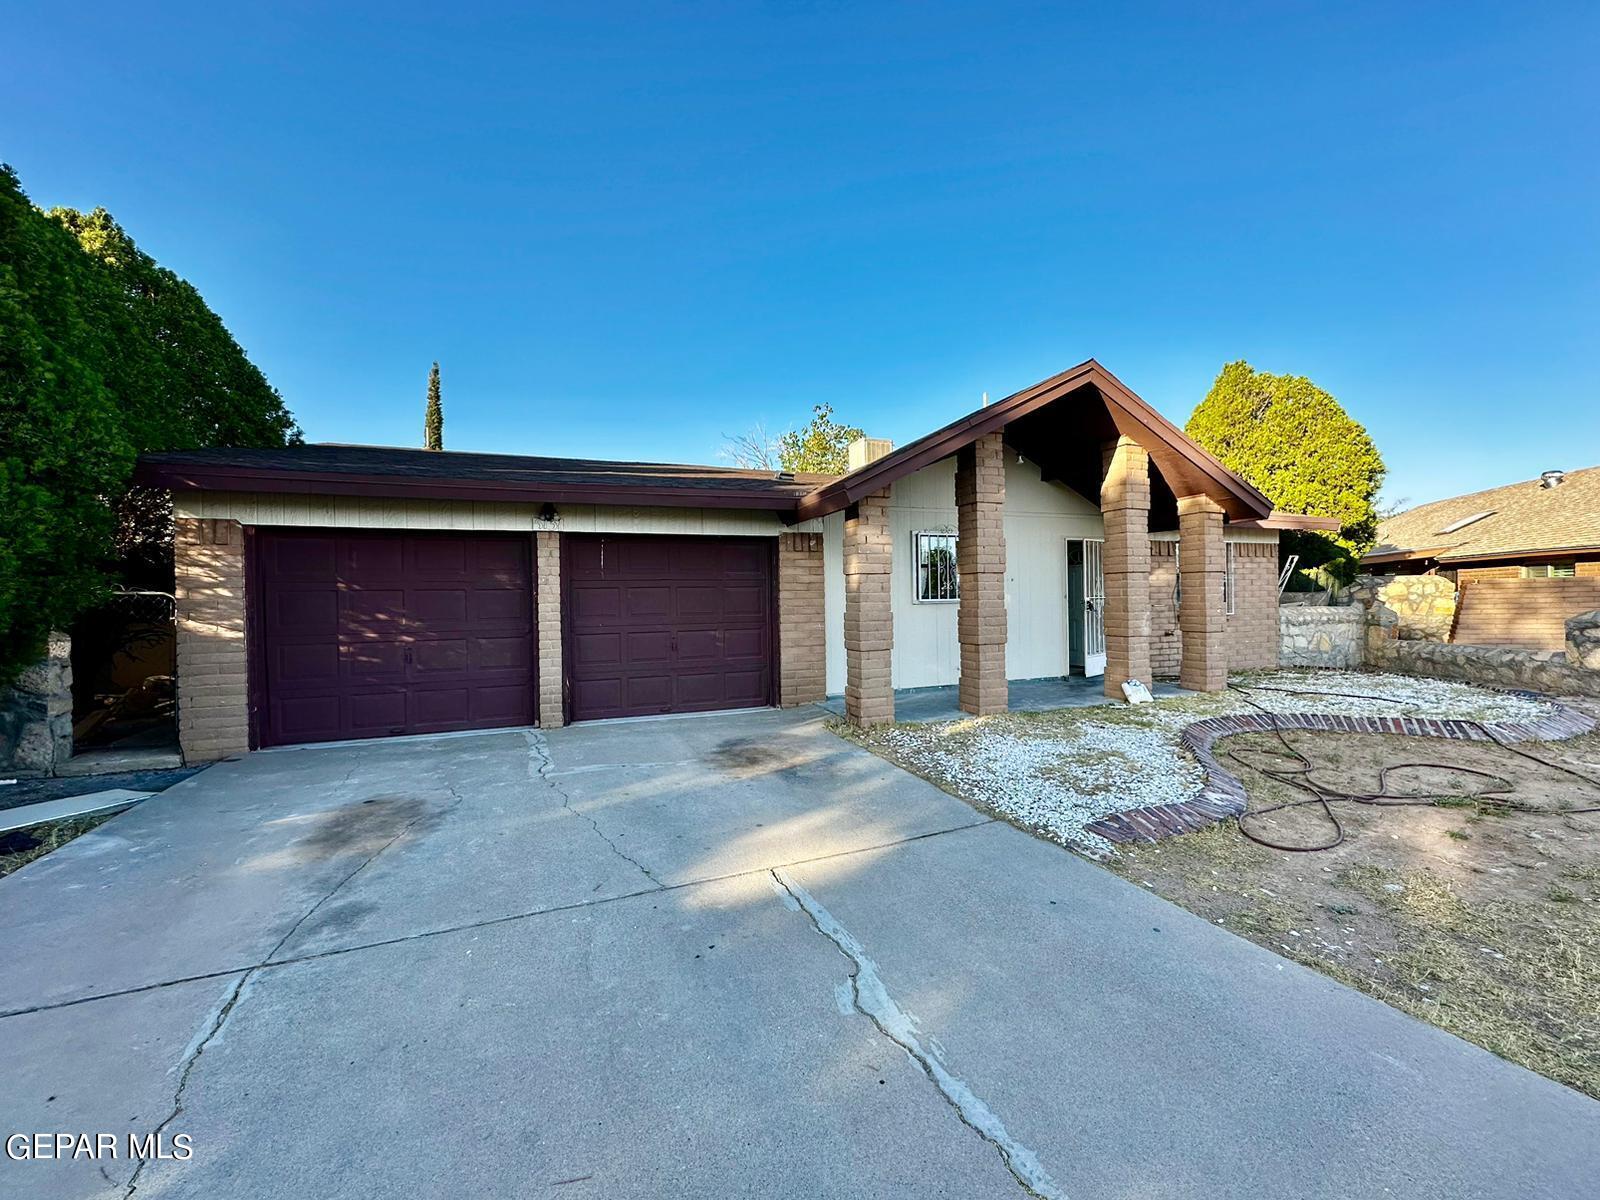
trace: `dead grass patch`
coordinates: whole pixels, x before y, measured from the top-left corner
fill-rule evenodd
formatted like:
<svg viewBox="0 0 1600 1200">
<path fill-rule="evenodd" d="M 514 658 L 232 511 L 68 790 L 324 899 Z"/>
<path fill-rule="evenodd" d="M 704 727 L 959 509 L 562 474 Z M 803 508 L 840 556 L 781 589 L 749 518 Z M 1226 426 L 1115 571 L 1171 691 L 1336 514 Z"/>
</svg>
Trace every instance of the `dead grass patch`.
<svg viewBox="0 0 1600 1200">
<path fill-rule="evenodd" d="M 120 810 L 70 818 L 0 834 L 0 878 L 53 851 L 119 814 Z"/>
<path fill-rule="evenodd" d="M 1384 763 L 1434 758 L 1504 774 L 1518 785 L 1518 797 L 1545 811 L 1510 815 L 1464 799 L 1459 806 L 1416 808 L 1337 807 L 1348 831 L 1345 844 L 1323 853 L 1290 855 L 1248 842 L 1231 822 L 1185 837 L 1119 851 L 1109 867 L 1224 927 L 1546 1076 L 1600 1099 L 1600 815 L 1566 815 L 1564 809 L 1600 803 L 1598 791 L 1492 746 L 1414 738 L 1302 733 L 1290 737 L 1317 765 L 1318 776 L 1352 791 L 1371 790 Z M 1531 746 L 1539 756 L 1591 770 L 1600 759 L 1600 736 Z M 1326 828 L 1314 806 L 1273 817 L 1272 837 L 1316 842 Z M 1302 794 L 1253 772 L 1240 770 L 1255 808 Z M 1404 785 L 1422 790 L 1450 787 L 1448 774 L 1419 768 Z M 1226 741 L 1267 748 L 1272 738 L 1248 735 Z"/>
</svg>

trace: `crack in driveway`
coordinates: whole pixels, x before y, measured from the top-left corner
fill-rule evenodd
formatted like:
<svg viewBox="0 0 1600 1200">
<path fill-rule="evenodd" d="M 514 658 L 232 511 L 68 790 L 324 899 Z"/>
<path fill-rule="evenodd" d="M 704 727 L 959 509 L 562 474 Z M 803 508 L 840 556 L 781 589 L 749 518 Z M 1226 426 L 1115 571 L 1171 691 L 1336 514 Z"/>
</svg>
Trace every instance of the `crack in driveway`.
<svg viewBox="0 0 1600 1200">
<path fill-rule="evenodd" d="M 201 1056 L 207 1047 L 221 1031 L 242 997 L 244 988 L 256 973 L 267 966 L 308 920 L 362 871 L 430 814 L 426 808 L 414 816 L 338 881 L 298 917 L 262 960 L 244 969 L 234 981 L 208 1029 L 193 1045 L 180 1067 L 171 1110 L 155 1127 L 153 1134 L 158 1145 L 163 1133 L 182 1114 L 184 1093 Z M 123 1200 L 133 1196 L 145 1167 L 152 1160 L 141 1158 L 128 1178 Z M 454 799 L 435 814 L 441 816 L 450 812 L 462 803 L 463 797 L 454 786 L 447 785 L 446 789 Z"/>
<path fill-rule="evenodd" d="M 573 806 L 570 795 L 555 779 L 554 764 L 545 739 L 539 733 L 531 731 L 524 734 L 529 750 L 532 773 L 555 793 L 565 810 L 588 824 L 599 838 L 619 857 L 634 867 L 659 889 L 666 886 L 649 868 L 622 850 L 593 817 Z"/>
<path fill-rule="evenodd" d="M 780 867 L 770 871 L 776 889 L 789 906 L 805 913 L 816 931 L 831 942 L 851 963 L 850 998 L 855 1011 L 869 1020 L 882 1036 L 900 1046 L 928 1077 L 962 1122 L 996 1150 L 1008 1171 L 1028 1194 L 1044 1200 L 1066 1200 L 1066 1195 L 1045 1170 L 1033 1151 L 1012 1137 L 1001 1120 L 965 1082 L 947 1070 L 935 1045 L 925 1048 L 917 1032 L 916 1023 L 897 1003 L 884 985 L 875 964 L 858 941 L 817 899 Z"/>
</svg>

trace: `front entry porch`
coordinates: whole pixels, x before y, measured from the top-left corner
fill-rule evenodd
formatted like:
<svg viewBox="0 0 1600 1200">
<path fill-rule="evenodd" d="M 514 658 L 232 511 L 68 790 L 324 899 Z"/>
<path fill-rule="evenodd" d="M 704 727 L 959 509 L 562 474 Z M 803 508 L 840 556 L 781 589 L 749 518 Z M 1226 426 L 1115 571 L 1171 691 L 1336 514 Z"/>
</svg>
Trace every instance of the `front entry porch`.
<svg viewBox="0 0 1600 1200">
<path fill-rule="evenodd" d="M 1017 712 L 1037 712 L 1120 703 L 1106 696 L 1102 677 L 1076 675 L 1067 677 L 1009 681 L 1007 710 Z M 895 717 L 898 722 L 938 722 L 962 719 L 973 715 L 962 710 L 959 684 L 897 690 L 893 692 Z M 1187 696 L 1195 693 L 1167 681 L 1156 681 L 1151 692 L 1158 698 Z M 840 717 L 848 716 L 844 696 L 831 696 L 822 703 L 823 709 Z"/>
</svg>

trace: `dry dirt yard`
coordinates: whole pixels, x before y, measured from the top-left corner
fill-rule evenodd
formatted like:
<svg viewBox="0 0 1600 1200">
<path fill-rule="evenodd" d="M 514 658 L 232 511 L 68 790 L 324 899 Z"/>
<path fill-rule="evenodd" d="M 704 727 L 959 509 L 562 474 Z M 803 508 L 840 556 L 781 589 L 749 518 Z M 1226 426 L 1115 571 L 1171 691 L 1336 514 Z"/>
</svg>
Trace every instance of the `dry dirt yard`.
<svg viewBox="0 0 1600 1200">
<path fill-rule="evenodd" d="M 1349 793 L 1376 792 L 1382 766 L 1426 760 L 1500 774 L 1532 813 L 1466 799 L 1486 781 L 1445 770 L 1413 767 L 1390 773 L 1390 791 L 1463 796 L 1438 807 L 1334 806 L 1346 838 L 1337 848 L 1309 854 L 1269 849 L 1244 838 L 1235 821 L 1157 844 L 1115 848 L 1083 829 L 1100 815 L 1191 797 L 1202 783 L 1199 767 L 1177 740 L 1184 725 L 1204 717 L 1249 709 L 1238 693 L 1161 701 L 1149 706 L 1092 708 L 839 732 L 976 805 L 1041 836 L 1061 842 L 1198 915 L 1532 1069 L 1600 1099 L 1600 815 L 1561 811 L 1600 805 L 1600 790 L 1500 747 L 1440 739 L 1300 732 L 1286 734 L 1325 786 Z M 1239 684 L 1384 698 L 1253 692 L 1249 697 L 1270 710 L 1518 721 L 1551 711 L 1542 701 L 1416 678 L 1351 672 L 1280 672 L 1235 677 Z M 1220 740 L 1213 753 L 1247 785 L 1251 811 L 1305 798 L 1305 794 L 1245 764 L 1285 765 L 1271 733 Z M 1313 846 L 1331 840 L 1329 819 L 1313 804 L 1245 821 L 1250 830 L 1274 842 Z M 1600 735 L 1523 747 L 1600 781 Z"/>
<path fill-rule="evenodd" d="M 1380 765 L 1432 758 L 1503 775 L 1517 785 L 1517 799 L 1547 811 L 1536 815 L 1462 801 L 1447 807 L 1376 807 L 1347 803 L 1334 806 L 1347 834 L 1341 846 L 1314 853 L 1287 853 L 1248 841 L 1232 821 L 1195 834 L 1120 850 L 1104 862 L 1119 874 L 1220 925 L 1509 1059 L 1600 1099 L 1600 814 L 1562 815 L 1559 809 L 1600 806 L 1600 790 L 1495 747 L 1433 739 L 1291 732 L 1291 743 L 1314 762 L 1316 779 L 1349 792 L 1376 791 Z M 1327 840 L 1330 824 L 1315 804 L 1264 817 L 1246 826 L 1278 843 L 1316 844 Z M 1526 749 L 1600 779 L 1600 736 L 1529 745 Z M 1458 773 L 1410 768 L 1390 776 L 1390 790 L 1451 792 L 1469 786 Z M 1246 784 L 1252 809 L 1300 798 L 1305 794 L 1225 759 Z M 1272 735 L 1244 735 L 1219 742 L 1217 749 L 1276 750 Z"/>
</svg>

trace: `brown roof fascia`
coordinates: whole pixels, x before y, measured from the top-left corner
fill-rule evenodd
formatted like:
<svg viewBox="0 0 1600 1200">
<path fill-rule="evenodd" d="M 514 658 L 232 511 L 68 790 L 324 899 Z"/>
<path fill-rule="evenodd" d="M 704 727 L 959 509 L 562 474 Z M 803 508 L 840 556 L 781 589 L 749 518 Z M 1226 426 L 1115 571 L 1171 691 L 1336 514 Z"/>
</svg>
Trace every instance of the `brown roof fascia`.
<svg viewBox="0 0 1600 1200">
<path fill-rule="evenodd" d="M 1243 529 L 1318 531 L 1333 532 L 1341 529 L 1341 522 L 1336 518 L 1322 517 L 1285 513 L 1274 510 L 1268 517 L 1231 521 L 1228 528 Z"/>
<path fill-rule="evenodd" d="M 1492 562 L 1510 559 L 1515 560 L 1574 557 L 1582 555 L 1600 555 L 1600 546 L 1588 545 L 1570 547 L 1564 546 L 1546 547 L 1537 549 L 1454 554 L 1439 552 L 1429 555 L 1441 562 L 1456 565 L 1473 562 Z"/>
<path fill-rule="evenodd" d="M 509 484 L 491 481 L 449 480 L 326 472 L 253 470 L 248 468 L 179 466 L 167 464 L 139 464 L 134 473 L 135 482 L 180 491 L 207 491 L 310 494 L 532 503 L 559 503 L 704 508 L 740 508 L 773 510 L 787 517 L 796 506 L 796 496 L 762 490 L 666 488 L 597 484 Z"/>
<path fill-rule="evenodd" d="M 1086 385 L 1094 385 L 1108 406 L 1119 429 L 1148 448 L 1159 447 L 1167 464 L 1184 463 L 1183 478 L 1232 501 L 1231 508 L 1240 516 L 1268 517 L 1272 510 L 1268 499 L 1202 449 L 1092 359 L 959 419 L 834 482 L 821 486 L 800 499 L 797 516 L 802 521 L 840 510 L 910 474 L 947 457 L 973 441 Z"/>
</svg>

